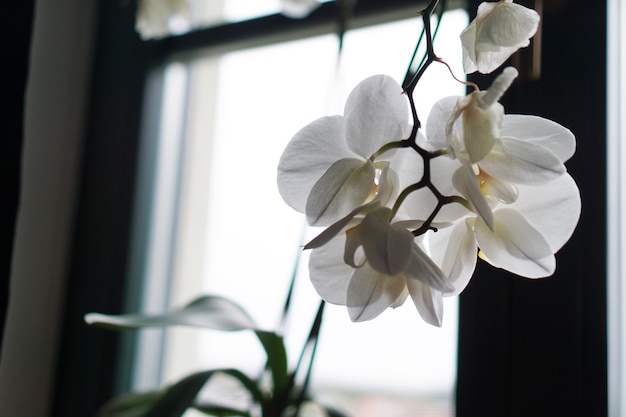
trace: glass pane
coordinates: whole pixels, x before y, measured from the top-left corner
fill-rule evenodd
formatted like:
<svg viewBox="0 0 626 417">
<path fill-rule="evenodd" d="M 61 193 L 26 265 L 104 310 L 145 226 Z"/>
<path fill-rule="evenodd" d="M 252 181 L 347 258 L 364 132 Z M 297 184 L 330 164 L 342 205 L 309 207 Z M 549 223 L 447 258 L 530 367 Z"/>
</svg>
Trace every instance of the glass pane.
<svg viewBox="0 0 626 417">
<path fill-rule="evenodd" d="M 401 81 L 421 28 L 419 18 L 348 32 L 341 60 L 337 66 L 337 38 L 330 35 L 196 59 L 189 63 L 186 137 L 173 262 L 172 305 L 180 305 L 203 293 L 226 295 L 246 308 L 263 328 L 275 329 L 301 245 L 319 231 L 306 229 L 304 219 L 284 203 L 276 188 L 276 166 L 286 144 L 299 129 L 321 115 L 340 113 L 347 94 L 362 78 L 384 72 Z M 424 324 L 411 302 L 368 323 L 351 323 L 344 307 L 327 306 L 313 377 L 312 392 L 359 417 L 417 415 L 452 416 L 456 361 L 457 298 L 446 299 L 444 326 L 440 329 Z M 168 332 L 165 354 L 164 381 L 171 382 L 197 369 L 236 367 L 255 376 L 262 368 L 264 356 L 254 336 L 246 333 L 224 333 L 175 328 Z M 290 361 L 294 364 L 309 331 L 319 299 L 308 279 L 307 252 L 303 252 L 297 271 L 296 293 L 285 337 Z M 418 110 L 424 121 L 432 104 L 443 96 L 464 94 L 464 85 L 453 82 L 445 65 L 432 65 L 416 91 Z M 435 45 L 437 54 L 448 62 L 456 74 L 461 74 L 459 33 L 468 21 L 464 11 L 447 12 Z"/>
</svg>

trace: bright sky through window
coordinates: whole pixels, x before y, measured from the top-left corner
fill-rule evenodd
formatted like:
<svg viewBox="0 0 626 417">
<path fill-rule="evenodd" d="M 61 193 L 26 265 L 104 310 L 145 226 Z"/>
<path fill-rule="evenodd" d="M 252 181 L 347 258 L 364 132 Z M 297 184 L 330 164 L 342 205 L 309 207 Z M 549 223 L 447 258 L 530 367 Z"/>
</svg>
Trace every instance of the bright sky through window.
<svg viewBox="0 0 626 417">
<path fill-rule="evenodd" d="M 347 93 L 361 80 L 372 74 L 385 73 L 401 81 L 421 26 L 419 19 L 411 20 L 348 32 L 339 70 L 335 76 L 336 37 L 328 36 L 231 53 L 223 56 L 219 62 L 216 120 L 210 166 L 209 203 L 202 292 L 223 294 L 242 304 L 266 328 L 275 328 L 301 241 L 304 219 L 283 203 L 276 189 L 276 165 L 286 143 L 300 127 L 317 117 L 340 112 Z M 454 385 L 456 360 L 456 299 L 448 299 L 442 330 L 424 324 L 411 304 L 389 311 L 374 322 L 355 324 L 350 322 L 343 307 L 331 306 L 327 309 L 314 372 L 315 384 L 357 389 L 414 394 L 451 393 Z M 243 366 L 254 372 L 263 357 L 251 335 L 204 332 L 197 350 L 201 367 Z M 296 359 L 309 328 L 319 299 L 308 280 L 306 264 L 308 256 L 304 253 L 301 261 L 293 314 L 286 332 L 291 361 Z M 433 102 L 444 96 L 463 94 L 464 86 L 453 81 L 443 64 L 431 67 L 416 91 L 419 112 L 424 121 Z M 459 33 L 467 23 L 466 13 L 459 11 L 447 13 L 435 45 L 438 55 L 448 60 L 457 75 L 461 75 Z M 251 347 L 233 350 L 232 345 Z"/>
</svg>

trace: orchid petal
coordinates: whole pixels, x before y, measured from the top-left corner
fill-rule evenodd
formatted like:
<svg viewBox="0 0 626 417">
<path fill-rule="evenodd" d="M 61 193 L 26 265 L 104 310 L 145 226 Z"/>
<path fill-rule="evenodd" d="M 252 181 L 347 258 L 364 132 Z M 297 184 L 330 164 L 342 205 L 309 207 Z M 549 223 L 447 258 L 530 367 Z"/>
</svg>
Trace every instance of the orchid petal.
<svg viewBox="0 0 626 417">
<path fill-rule="evenodd" d="M 319 118 L 303 128 L 289 142 L 282 155 L 279 162 L 277 179 L 279 192 L 287 204 L 298 211 L 304 213 L 308 196 L 314 185 L 335 161 L 342 158 L 357 157 L 354 153 L 347 148 L 343 134 L 344 128 L 343 116 L 332 116 Z"/>
<path fill-rule="evenodd" d="M 509 1 L 501 1 L 499 2 L 484 2 L 479 5 L 477 16 L 461 34 L 461 40 L 463 48 L 463 65 L 465 73 L 471 73 L 477 70 L 483 73 L 490 73 L 501 65 L 517 50 L 528 45 L 530 39 L 538 29 L 539 16 L 535 11 Z"/>
<path fill-rule="evenodd" d="M 436 263 L 442 266 L 443 272 L 447 275 L 449 280 L 453 287 L 453 291 L 445 292 L 445 296 L 452 296 L 460 294 L 470 281 L 476 266 L 477 260 L 477 247 L 474 236 L 473 230 L 467 219 L 458 223 L 454 226 L 446 229 L 442 229 L 430 235 L 430 241 L 431 256 Z"/>
<path fill-rule="evenodd" d="M 464 165 L 458 169 L 454 174 L 452 180 L 455 187 L 461 194 L 469 200 L 479 216 L 483 219 L 491 230 L 493 227 L 493 214 L 483 194 L 478 181 L 470 165 Z"/>
<path fill-rule="evenodd" d="M 378 190 L 375 199 L 380 202 L 381 205 L 385 205 L 395 197 L 398 193 L 400 179 L 398 175 L 394 170 L 390 168 L 389 162 L 375 163 L 376 170 L 381 169 L 380 176 L 378 180 Z"/>
<path fill-rule="evenodd" d="M 350 266 L 354 268 L 358 268 L 364 265 L 367 260 L 362 251 L 360 252 L 359 257 L 360 259 L 357 263 L 356 258 L 358 249 L 362 246 L 360 228 L 357 224 L 357 226 L 349 229 L 345 231 L 346 237 L 346 241 L 343 258 L 345 263 Z"/>
<path fill-rule="evenodd" d="M 566 168 L 558 157 L 552 151 L 539 145 L 511 138 L 503 138 L 479 164 L 481 169 L 494 177 L 517 184 L 538 185 L 554 180 L 566 172 Z"/>
<path fill-rule="evenodd" d="M 351 278 L 354 272 L 354 268 L 346 265 L 343 259 L 343 254 L 346 238 L 344 233 L 340 233 L 325 245 L 312 251 L 309 260 L 309 273 L 312 284 L 319 296 L 331 304 L 346 305 L 348 286 Z"/>
<path fill-rule="evenodd" d="M 505 204 L 511 204 L 517 200 L 519 193 L 518 189 L 516 185 L 505 181 L 500 181 L 499 179 L 486 175 L 486 178 L 481 183 L 481 188 L 484 194 L 494 198 Z"/>
<path fill-rule="evenodd" d="M 491 10 L 488 10 L 489 16 L 484 16 L 483 24 L 478 33 L 476 43 L 478 49 L 487 50 L 499 50 L 502 48 L 513 49 L 511 53 L 520 48 L 529 44 L 529 40 L 537 30 L 539 21 L 539 14 L 535 11 L 510 1 L 500 2 L 495 5 Z"/>
<path fill-rule="evenodd" d="M 448 291 L 452 290 L 453 288 L 449 281 L 447 276 L 437 265 L 417 244 L 413 243 L 409 262 L 404 272 L 405 276 L 407 277 L 407 281 L 418 280 L 437 290 Z"/>
<path fill-rule="evenodd" d="M 375 168 L 371 162 L 348 158 L 335 161 L 314 185 L 308 197 L 305 210 L 308 222 L 313 226 L 325 226 L 333 223 L 363 204 L 371 193 L 375 177 Z"/>
<path fill-rule="evenodd" d="M 472 21 L 468 27 L 461 32 L 460 36 L 462 47 L 462 59 L 463 69 L 466 74 L 470 74 L 477 71 L 478 69 L 476 65 L 477 60 L 476 53 L 476 45 L 477 25 L 478 17 L 485 13 L 485 7 L 491 8 L 495 5 L 491 3 L 480 3 L 478 10 L 477 18 Z"/>
<path fill-rule="evenodd" d="M 393 304 L 389 306 L 392 308 L 397 308 L 404 304 L 404 303 L 409 296 L 408 288 L 405 286 L 402 293 L 400 295 L 393 303 Z"/>
<path fill-rule="evenodd" d="M 527 221 L 521 214 L 514 210 L 506 208 L 498 210 L 494 213 L 494 227 L 492 232 L 481 219 L 477 219 L 474 229 L 477 241 L 481 251 L 485 254 L 486 260 L 496 267 L 502 268 L 519 275 L 530 278 L 539 278 L 551 275 L 555 269 L 555 259 L 552 251 L 544 236 Z"/>
<path fill-rule="evenodd" d="M 446 125 L 455 109 L 457 102 L 463 97 L 457 96 L 451 96 L 438 100 L 432 107 L 426 122 L 426 128 L 425 126 L 427 140 L 426 144 L 433 150 L 446 148 L 448 145 L 446 133 Z"/>
<path fill-rule="evenodd" d="M 368 158 L 385 144 L 406 138 L 409 132 L 408 103 L 402 89 L 397 82 L 387 75 L 377 75 L 368 78 L 357 85 L 347 99 L 344 110 L 345 122 L 345 136 L 348 147 L 363 158 Z"/>
<path fill-rule="evenodd" d="M 538 116 L 520 115 L 505 115 L 503 123 L 502 132 L 502 137 L 512 137 L 521 140 L 539 145 L 550 150 L 564 162 L 571 158 L 575 152 L 576 142 L 574 135 L 570 130 L 553 121 Z"/>
<path fill-rule="evenodd" d="M 441 327 L 443 322 L 443 299 L 441 291 L 434 289 L 420 281 L 416 280 L 407 280 L 407 286 L 411 297 L 420 315 L 425 322 L 434 326 Z"/>
<path fill-rule="evenodd" d="M 519 186 L 519 199 L 509 207 L 522 213 L 531 225 L 541 233 L 550 246 L 552 252 L 556 253 L 570 238 L 579 220 L 581 209 L 580 193 L 576 184 L 570 175 L 566 173 L 557 179 L 541 187 Z"/>
<path fill-rule="evenodd" d="M 307 250 L 310 249 L 314 249 L 322 246 L 332 239 L 340 232 L 346 228 L 351 221 L 353 221 L 354 217 L 362 212 L 365 212 L 373 207 L 379 206 L 378 202 L 374 201 L 359 207 L 358 207 L 339 220 L 328 227 L 305 245 L 303 249 Z"/>
<path fill-rule="evenodd" d="M 504 95 L 515 79 L 520 73 L 513 67 L 510 66 L 503 69 L 490 86 L 484 93 L 476 94 L 476 99 L 480 108 L 485 110 L 489 108 L 499 101 L 502 96 Z"/>
<path fill-rule="evenodd" d="M 391 213 L 391 209 L 383 207 L 368 213 L 359 226 L 359 233 L 365 254 L 369 263 L 374 270 L 389 275 L 396 275 L 403 271 L 409 261 L 413 240 L 413 235 L 405 229 L 394 227 L 390 225 Z"/>
<path fill-rule="evenodd" d="M 502 122 L 504 115 L 504 109 L 502 105 L 497 102 L 486 108 L 482 108 L 480 100 L 487 92 L 483 91 L 474 93 L 467 97 L 473 98 L 464 110 L 462 114 L 463 130 L 463 139 L 465 147 L 470 157 L 470 162 L 475 163 L 482 160 L 492 149 L 497 140 L 500 138 Z"/>
<path fill-rule="evenodd" d="M 406 285 L 404 279 L 400 276 L 390 276 L 376 271 L 366 264 L 354 272 L 349 284 L 347 296 L 347 303 L 350 319 L 354 322 L 361 322 L 371 320 L 378 316 L 395 302 L 402 294 Z"/>
</svg>

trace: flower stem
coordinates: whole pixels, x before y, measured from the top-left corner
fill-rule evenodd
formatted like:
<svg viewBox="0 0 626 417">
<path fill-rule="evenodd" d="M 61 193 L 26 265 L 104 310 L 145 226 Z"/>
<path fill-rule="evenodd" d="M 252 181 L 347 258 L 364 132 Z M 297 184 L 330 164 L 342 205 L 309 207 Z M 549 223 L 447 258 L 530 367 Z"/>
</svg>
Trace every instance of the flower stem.
<svg viewBox="0 0 626 417">
<path fill-rule="evenodd" d="M 407 140 L 391 143 L 382 147 L 375 155 L 376 156 L 390 149 L 400 147 L 410 147 L 422 157 L 424 166 L 422 177 L 419 181 L 406 187 L 398 196 L 392 208 L 392 218 L 410 194 L 427 187 L 437 200 L 436 206 L 421 226 L 412 232 L 415 237 L 425 233 L 429 230 L 437 230 L 432 224 L 436 216 L 445 205 L 452 203 L 458 203 L 471 210 L 470 203 L 460 196 L 444 196 L 432 182 L 431 177 L 431 160 L 448 153 L 448 149 L 441 149 L 433 151 L 429 151 L 421 147 L 417 142 L 417 135 L 421 126 L 413 95 L 416 85 L 433 62 L 440 62 L 447 66 L 451 73 L 450 67 L 435 54 L 433 43 L 434 36 L 431 27 L 430 19 L 435 9 L 439 4 L 439 0 L 431 0 L 421 14 L 423 22 L 423 28 L 411 59 L 403 87 L 409 101 L 413 122 L 413 126 L 410 136 Z M 424 38 L 426 42 L 426 52 L 420 63 L 416 72 L 411 81 L 407 83 L 415 57 Z M 441 12 L 434 33 L 438 31 L 442 13 Z M 445 0 L 442 0 L 443 9 L 445 9 Z"/>
</svg>

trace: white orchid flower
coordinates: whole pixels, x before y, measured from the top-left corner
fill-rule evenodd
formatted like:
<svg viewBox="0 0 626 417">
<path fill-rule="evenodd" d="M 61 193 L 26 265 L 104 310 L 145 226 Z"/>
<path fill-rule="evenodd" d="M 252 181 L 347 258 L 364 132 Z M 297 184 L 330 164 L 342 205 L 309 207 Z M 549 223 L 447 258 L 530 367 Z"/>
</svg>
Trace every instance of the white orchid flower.
<svg viewBox="0 0 626 417">
<path fill-rule="evenodd" d="M 171 34 L 170 25 L 172 19 L 177 19 L 188 23 L 190 19 L 190 10 L 188 0 L 139 0 L 136 21 L 136 29 L 142 39 L 146 39 L 159 38 Z"/>
<path fill-rule="evenodd" d="M 554 180 L 567 172 L 563 163 L 573 155 L 575 148 L 575 138 L 569 130 L 554 122 L 540 117 L 520 115 L 505 115 L 502 106 L 497 102 L 518 73 L 513 67 L 505 69 L 488 90 L 475 92 L 465 97 L 448 97 L 436 103 L 428 117 L 426 129 L 429 147 L 448 147 L 450 156 L 459 160 L 451 180 L 455 189 L 471 202 L 475 210 L 489 227 L 493 228 L 492 206 L 494 202 L 512 203 L 517 199 L 517 184 L 538 185 Z"/>
<path fill-rule="evenodd" d="M 397 190 L 397 173 L 388 163 L 394 154 L 390 152 L 387 159 L 375 160 L 374 155 L 383 145 L 406 138 L 410 131 L 407 100 L 402 93 L 402 88 L 389 76 L 379 75 L 368 78 L 357 85 L 347 99 L 343 116 L 329 116 L 318 119 L 303 128 L 291 139 L 281 157 L 278 167 L 278 189 L 285 202 L 298 211 L 305 213 L 310 225 L 327 226 L 337 221 L 356 208 L 375 199 L 381 200 L 383 206 Z"/>
<path fill-rule="evenodd" d="M 475 267 L 477 250 L 480 250 L 480 257 L 494 266 L 527 278 L 539 278 L 551 276 L 556 268 L 555 254 L 570 238 L 579 220 L 581 205 L 579 190 L 575 182 L 567 172 L 555 180 L 540 186 L 520 185 L 518 199 L 510 204 L 498 204 L 494 210 L 494 228 L 489 228 L 481 218 L 474 215 L 468 215 L 462 218 L 451 228 L 438 231 L 430 236 L 431 254 L 435 262 L 440 265 L 454 287 L 454 291 L 444 295 L 454 295 L 460 293 L 469 281 Z"/>
<path fill-rule="evenodd" d="M 465 30 L 460 34 L 463 51 L 463 65 L 465 73 L 472 73 L 476 71 L 483 73 L 490 73 L 499 67 L 515 52 L 520 48 L 528 46 L 530 38 L 534 35 L 537 30 L 540 18 L 536 11 L 514 3 L 510 0 L 501 0 L 497 2 L 484 2 L 479 5 L 477 12 L 477 16 Z"/>
<path fill-rule="evenodd" d="M 309 265 L 311 281 L 319 295 L 328 302 L 347 306 L 351 320 L 357 322 L 372 320 L 388 308 L 401 306 L 410 294 L 419 313 L 427 323 L 441 327 L 443 315 L 443 305 L 441 301 L 441 293 L 453 290 L 444 273 L 423 250 L 401 222 L 389 223 L 390 209 L 380 208 L 371 212 L 363 218 L 353 220 L 342 232 L 337 234 L 325 244 L 312 251 Z"/>
</svg>

